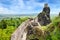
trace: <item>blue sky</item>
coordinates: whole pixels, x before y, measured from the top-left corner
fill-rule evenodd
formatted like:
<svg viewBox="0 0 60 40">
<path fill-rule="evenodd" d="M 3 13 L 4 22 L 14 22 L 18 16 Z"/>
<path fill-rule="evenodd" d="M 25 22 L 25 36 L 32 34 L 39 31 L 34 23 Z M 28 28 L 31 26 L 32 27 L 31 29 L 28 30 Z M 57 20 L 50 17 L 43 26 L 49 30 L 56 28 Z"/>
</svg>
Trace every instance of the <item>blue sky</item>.
<svg viewBox="0 0 60 40">
<path fill-rule="evenodd" d="M 51 10 L 51 14 L 58 14 L 60 11 L 60 0 L 0 0 L 0 14 L 30 14 L 37 13 L 37 14 L 41 12 L 43 8 L 45 3 L 48 3 Z"/>
</svg>

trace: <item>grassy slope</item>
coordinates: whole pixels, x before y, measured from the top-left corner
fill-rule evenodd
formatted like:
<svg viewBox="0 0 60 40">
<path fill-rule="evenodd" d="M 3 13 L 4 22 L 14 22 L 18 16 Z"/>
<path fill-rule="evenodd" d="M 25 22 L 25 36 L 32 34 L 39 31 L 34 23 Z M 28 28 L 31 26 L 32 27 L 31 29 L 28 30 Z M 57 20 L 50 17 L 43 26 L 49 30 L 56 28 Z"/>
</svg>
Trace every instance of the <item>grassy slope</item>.
<svg viewBox="0 0 60 40">
<path fill-rule="evenodd" d="M 46 29 L 50 32 L 51 38 L 53 40 L 60 40 L 60 17 L 56 17 L 48 27 L 48 29 Z"/>
</svg>

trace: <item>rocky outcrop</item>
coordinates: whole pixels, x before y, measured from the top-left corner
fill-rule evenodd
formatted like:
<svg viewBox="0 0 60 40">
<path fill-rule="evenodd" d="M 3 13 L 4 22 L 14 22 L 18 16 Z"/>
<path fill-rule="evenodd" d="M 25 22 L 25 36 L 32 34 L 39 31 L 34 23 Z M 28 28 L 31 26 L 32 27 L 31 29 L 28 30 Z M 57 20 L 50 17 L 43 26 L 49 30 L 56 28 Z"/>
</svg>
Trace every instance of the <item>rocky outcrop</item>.
<svg viewBox="0 0 60 40">
<path fill-rule="evenodd" d="M 59 15 L 60 17 L 60 13 L 59 11 Z"/>
<path fill-rule="evenodd" d="M 27 20 L 20 25 L 11 36 L 11 40 L 26 40 L 27 30 L 27 26 L 29 25 L 30 21 L 30 19 Z"/>
<path fill-rule="evenodd" d="M 29 35 L 27 35 L 28 40 L 60 40 L 60 35 L 59 37 L 60 33 L 60 17 L 59 17 L 55 20 L 54 18 L 55 22 L 54 20 L 52 24 L 51 22 L 47 27 L 45 26 L 39 27 L 41 26 L 35 26 L 32 28 L 31 29 L 33 30 L 31 30 L 33 33 Z M 45 28 L 46 28 L 46 29 L 45 30 Z M 43 31 L 43 29 L 44 29 L 44 30 Z"/>
<path fill-rule="evenodd" d="M 42 25 L 46 26 L 47 25 L 51 22 L 50 18 L 48 17 L 47 16 L 45 12 L 40 12 L 42 13 L 39 13 L 37 17 L 38 17 L 38 22 Z"/>
<path fill-rule="evenodd" d="M 38 16 L 38 22 L 43 26 L 44 25 L 45 26 L 49 24 L 51 22 L 50 17 L 50 11 L 47 11 L 51 9 L 47 8 L 44 8 L 42 12 L 38 14 L 37 18 Z"/>
<path fill-rule="evenodd" d="M 45 26 L 51 22 L 50 17 L 50 6 L 49 8 L 48 4 L 45 4 L 42 12 L 38 14 L 37 18 L 38 16 L 38 21 L 40 24 Z"/>
</svg>

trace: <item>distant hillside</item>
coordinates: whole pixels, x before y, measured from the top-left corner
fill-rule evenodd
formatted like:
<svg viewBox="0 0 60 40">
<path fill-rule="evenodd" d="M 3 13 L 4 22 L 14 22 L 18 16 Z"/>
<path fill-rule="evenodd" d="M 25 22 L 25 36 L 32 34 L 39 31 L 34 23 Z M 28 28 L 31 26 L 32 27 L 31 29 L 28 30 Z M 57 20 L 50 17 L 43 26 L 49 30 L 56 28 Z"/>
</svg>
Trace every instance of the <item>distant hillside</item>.
<svg viewBox="0 0 60 40">
<path fill-rule="evenodd" d="M 33 14 L 0 14 L 0 17 L 7 17 L 18 16 L 37 16 L 39 14 L 35 13 L 31 13 Z M 50 14 L 51 17 L 54 17 L 58 15 L 59 14 Z"/>
<path fill-rule="evenodd" d="M 37 17 L 38 14 L 34 13 L 36 14 L 32 13 L 34 14 L 0 14 L 0 20 L 4 19 L 15 18 L 26 17 L 34 17 L 32 18 Z M 55 14 L 50 14 L 51 18 L 51 20 L 57 16 L 59 15 Z"/>
</svg>

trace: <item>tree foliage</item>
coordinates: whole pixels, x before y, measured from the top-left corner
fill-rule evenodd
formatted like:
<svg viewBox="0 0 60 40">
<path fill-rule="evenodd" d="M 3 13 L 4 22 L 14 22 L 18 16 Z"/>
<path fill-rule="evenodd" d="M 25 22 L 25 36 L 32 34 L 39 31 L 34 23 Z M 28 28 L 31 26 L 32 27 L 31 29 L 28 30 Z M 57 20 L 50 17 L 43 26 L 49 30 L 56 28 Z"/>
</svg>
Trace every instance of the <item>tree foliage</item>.
<svg viewBox="0 0 60 40">
<path fill-rule="evenodd" d="M 14 18 L 6 19 L 2 19 L 0 22 L 0 40 L 10 40 L 11 36 L 11 35 L 14 31 L 14 29 L 15 31 L 17 27 L 23 22 L 29 18 L 26 17 L 24 18 Z"/>
</svg>

